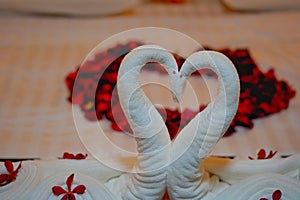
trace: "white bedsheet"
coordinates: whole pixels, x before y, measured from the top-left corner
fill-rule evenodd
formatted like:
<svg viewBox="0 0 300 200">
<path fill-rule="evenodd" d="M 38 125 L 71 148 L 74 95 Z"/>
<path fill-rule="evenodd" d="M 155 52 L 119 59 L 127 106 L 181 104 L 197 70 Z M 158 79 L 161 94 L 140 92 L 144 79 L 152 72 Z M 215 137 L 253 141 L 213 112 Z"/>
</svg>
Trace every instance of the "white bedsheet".
<svg viewBox="0 0 300 200">
<path fill-rule="evenodd" d="M 137 27 L 156 26 L 174 29 L 183 32 L 202 44 L 216 48 L 228 47 L 233 48 L 246 47 L 263 70 L 274 67 L 279 78 L 284 79 L 297 91 L 296 97 L 291 100 L 290 106 L 287 110 L 269 117 L 256 120 L 253 130 L 241 129 L 232 136 L 221 140 L 212 153 L 216 155 L 232 155 L 253 156 L 261 147 L 270 150 L 276 150 L 283 155 L 300 152 L 300 126 L 299 122 L 300 114 L 300 99 L 299 95 L 300 87 L 300 29 L 299 25 L 300 11 L 289 11 L 258 13 L 232 13 L 223 9 L 216 1 L 193 1 L 182 5 L 166 5 L 146 3 L 137 7 L 131 12 L 121 15 L 93 18 L 73 18 L 21 15 L 0 15 L 0 113 L 0 157 L 40 157 L 45 158 L 61 156 L 64 151 L 73 152 L 87 152 L 77 134 L 73 119 L 71 106 L 67 101 L 68 94 L 64 82 L 65 76 L 76 67 L 97 44 L 112 35 L 122 31 Z M 119 133 L 107 134 L 114 140 L 119 140 L 121 146 L 132 142 L 130 138 Z M 157 38 L 158 42 L 166 38 Z"/>
</svg>

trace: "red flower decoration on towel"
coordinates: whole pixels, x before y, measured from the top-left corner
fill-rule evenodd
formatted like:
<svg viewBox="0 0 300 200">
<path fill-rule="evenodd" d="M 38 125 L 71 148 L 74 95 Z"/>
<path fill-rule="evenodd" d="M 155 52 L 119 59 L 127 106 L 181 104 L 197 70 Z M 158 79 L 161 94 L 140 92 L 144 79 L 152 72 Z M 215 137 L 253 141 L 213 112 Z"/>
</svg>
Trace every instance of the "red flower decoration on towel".
<svg viewBox="0 0 300 200">
<path fill-rule="evenodd" d="M 100 120 L 104 117 L 110 121 L 113 129 L 117 131 L 132 132 L 119 104 L 118 96 L 115 89 L 119 67 L 125 55 L 131 50 L 143 44 L 132 41 L 124 45 L 117 45 L 104 52 L 97 53 L 94 58 L 83 63 L 80 67 L 80 73 L 78 68 L 67 76 L 66 81 L 66 85 L 70 92 L 69 101 L 73 104 L 79 105 L 86 118 L 92 121 Z M 285 81 L 278 80 L 275 75 L 273 68 L 265 73 L 260 70 L 247 49 L 238 49 L 236 50 L 224 49 L 217 50 L 224 54 L 234 63 L 239 75 L 241 88 L 238 111 L 229 128 L 224 136 L 228 136 L 235 132 L 235 126 L 242 126 L 251 129 L 254 125 L 252 120 L 279 112 L 288 107 L 290 99 L 294 97 L 296 93 Z M 179 130 L 187 123 L 202 109 L 207 105 L 201 105 L 199 110 L 192 111 L 186 110 L 182 112 L 175 110 L 165 109 L 167 115 L 165 119 L 171 138 L 174 138 Z M 154 70 L 160 73 L 166 73 L 160 65 L 156 63 L 148 63 L 143 69 L 150 70 Z M 175 54 L 174 56 L 180 69 L 185 59 Z M 204 71 L 193 73 L 194 76 L 198 76 L 204 73 L 210 76 L 215 76 L 211 71 Z M 74 83 L 76 78 L 76 85 Z"/>
<path fill-rule="evenodd" d="M 63 194 L 64 194 L 61 200 L 76 200 L 75 195 L 76 194 L 80 195 L 84 193 L 86 189 L 87 188 L 83 185 L 79 185 L 72 189 L 72 185 L 74 177 L 74 174 L 72 174 L 66 179 L 67 190 L 60 186 L 56 186 L 52 187 L 52 191 L 54 195 L 59 196 Z"/>
<path fill-rule="evenodd" d="M 6 174 L 1 174 L 0 177 L 0 187 L 3 186 L 4 186 L 16 180 L 17 176 L 22 164 L 22 162 L 20 162 L 16 170 L 14 170 L 14 168 L 13 163 L 9 160 L 8 160 L 4 162 L 4 164 L 8 173 Z"/>
<path fill-rule="evenodd" d="M 272 200 L 280 200 L 282 195 L 281 191 L 279 190 L 277 190 L 273 192 L 272 196 Z M 266 198 L 260 198 L 260 200 L 269 200 Z"/>
<path fill-rule="evenodd" d="M 269 159 L 274 157 L 277 152 L 278 151 L 274 151 L 273 153 L 272 149 L 267 156 L 265 149 L 264 151 L 264 149 L 260 149 L 258 153 L 257 154 L 257 158 L 255 158 L 259 160 L 262 159 Z M 254 160 L 254 157 L 253 159 L 250 155 L 248 158 L 252 160 Z"/>
<path fill-rule="evenodd" d="M 79 160 L 84 159 L 89 155 L 80 153 L 76 154 L 76 155 L 71 153 L 65 152 L 63 155 L 63 159 L 74 159 Z"/>
</svg>

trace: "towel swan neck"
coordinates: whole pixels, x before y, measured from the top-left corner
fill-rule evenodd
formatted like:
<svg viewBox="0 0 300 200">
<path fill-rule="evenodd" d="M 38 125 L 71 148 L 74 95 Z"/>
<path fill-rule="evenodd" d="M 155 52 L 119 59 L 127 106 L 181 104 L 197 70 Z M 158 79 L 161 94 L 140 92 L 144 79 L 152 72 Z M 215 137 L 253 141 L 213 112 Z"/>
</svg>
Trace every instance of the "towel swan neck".
<svg viewBox="0 0 300 200">
<path fill-rule="evenodd" d="M 167 51 L 159 46 L 151 45 L 145 45 L 135 49 L 126 55 L 121 64 L 118 75 L 118 91 L 121 105 L 125 115 L 134 133 L 134 136 L 137 143 L 138 157 L 138 161 L 134 168 L 135 173 L 129 174 L 128 183 L 123 191 L 123 199 L 161 199 L 164 194 L 166 186 L 166 177 L 167 171 L 163 168 L 168 165 L 169 160 L 170 142 L 168 131 L 162 118 L 158 112 L 144 93 L 139 83 L 139 75 L 142 68 L 147 62 L 157 62 L 163 66 L 170 75 L 175 71 L 178 71 L 175 58 Z"/>
</svg>

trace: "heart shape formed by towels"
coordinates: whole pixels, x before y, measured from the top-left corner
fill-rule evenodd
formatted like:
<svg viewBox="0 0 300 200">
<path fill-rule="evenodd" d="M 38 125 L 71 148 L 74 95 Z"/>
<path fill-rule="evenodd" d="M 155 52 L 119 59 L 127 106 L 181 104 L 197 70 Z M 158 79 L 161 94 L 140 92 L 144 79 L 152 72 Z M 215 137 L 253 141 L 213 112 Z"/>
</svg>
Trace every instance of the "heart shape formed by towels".
<svg viewBox="0 0 300 200">
<path fill-rule="evenodd" d="M 208 155 L 215 145 L 225 132 L 234 116 L 238 107 L 239 91 L 239 81 L 237 73 L 231 61 L 221 53 L 210 51 L 203 51 L 197 52 L 188 57 L 179 71 L 175 60 L 171 53 L 158 46 L 152 45 L 145 45 L 135 49 L 126 55 L 120 67 L 118 77 L 118 88 L 120 103 L 127 119 L 134 133 L 135 138 L 137 142 L 139 155 L 138 156 L 137 174 L 133 174 L 131 179 L 137 186 L 128 190 L 129 194 L 138 195 L 136 187 L 146 188 L 148 183 L 154 196 L 161 197 L 163 191 L 161 185 L 166 183 L 165 179 L 168 174 L 169 180 L 167 182 L 171 183 L 168 188 L 174 196 L 171 198 L 176 198 L 178 187 L 182 182 L 191 184 L 190 187 L 183 186 L 187 192 L 181 191 L 179 195 L 190 193 L 189 189 L 194 188 L 194 184 L 200 184 L 202 175 L 197 172 L 200 162 Z M 204 68 L 208 68 L 214 71 L 218 76 L 219 85 L 218 89 L 218 93 L 214 100 L 201 112 L 196 115 L 181 131 L 172 143 L 170 140 L 168 131 L 161 116 L 144 93 L 140 86 L 138 78 L 142 67 L 149 62 L 157 62 L 163 66 L 169 74 L 171 86 L 174 95 L 178 100 L 182 95 L 183 89 L 187 79 L 193 72 Z M 150 177 L 158 184 L 156 189 L 153 188 L 153 182 L 146 180 Z M 177 172 L 178 168 L 187 171 L 179 175 Z M 203 192 L 200 186 L 197 194 Z M 170 170 L 164 170 L 167 166 Z M 190 173 L 192 176 L 185 176 Z"/>
<path fill-rule="evenodd" d="M 211 102 L 203 112 L 204 113 L 208 112 L 214 104 L 215 105 L 219 106 L 217 114 L 223 117 L 224 126 L 219 130 L 224 131 L 232 119 L 231 115 L 236 112 L 238 103 L 239 89 L 239 80 L 235 68 L 229 59 L 220 53 L 212 51 L 203 51 L 197 52 L 188 57 L 179 71 L 175 60 L 171 54 L 161 47 L 153 45 L 145 45 L 135 49 L 125 57 L 120 69 L 118 79 L 119 81 L 118 88 L 121 104 L 127 118 L 134 132 L 135 131 L 140 131 L 144 132 L 143 135 L 136 135 L 134 136 L 145 138 L 151 137 L 159 131 L 165 126 L 157 111 L 154 111 L 154 107 L 152 104 L 142 91 L 138 80 L 138 76 L 142 67 L 148 62 L 157 62 L 163 66 L 169 74 L 171 87 L 175 99 L 181 99 L 183 91 L 187 78 L 194 72 L 204 68 L 208 68 L 214 71 L 218 76 L 219 85 L 218 94 L 215 99 Z M 183 129 L 189 129 L 189 124 Z M 145 130 L 150 127 L 151 127 L 146 134 Z M 230 103 L 226 104 L 227 99 Z"/>
</svg>

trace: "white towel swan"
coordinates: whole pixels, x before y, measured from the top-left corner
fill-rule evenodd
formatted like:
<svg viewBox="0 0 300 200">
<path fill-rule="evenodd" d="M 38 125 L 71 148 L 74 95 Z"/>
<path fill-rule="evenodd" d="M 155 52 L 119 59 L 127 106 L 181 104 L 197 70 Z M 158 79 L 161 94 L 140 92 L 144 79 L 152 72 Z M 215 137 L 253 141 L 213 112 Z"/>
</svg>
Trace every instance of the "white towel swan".
<svg viewBox="0 0 300 200">
<path fill-rule="evenodd" d="M 171 85 L 176 85 L 172 82 L 176 80 L 174 73 L 178 71 L 176 62 L 172 54 L 157 46 L 147 45 L 135 49 L 126 56 L 121 64 L 118 76 L 118 91 L 121 105 L 132 129 L 138 146 L 138 162 L 135 166 L 136 173 L 129 175 L 128 181 L 129 183 L 122 192 L 122 199 L 161 199 L 164 194 L 166 186 L 166 180 L 167 170 L 165 169 L 169 164 L 170 144 L 170 140 L 168 132 L 163 120 L 159 113 L 154 107 L 142 90 L 138 80 L 141 68 L 148 62 L 158 62 L 165 68 L 171 78 Z"/>
<path fill-rule="evenodd" d="M 209 189 L 209 184 L 205 184 L 205 174 L 199 167 L 200 164 L 211 151 L 218 141 L 223 135 L 227 129 L 235 114 L 238 106 L 239 92 L 239 81 L 237 73 L 231 61 L 226 57 L 223 54 L 211 51 L 201 51 L 193 54 L 186 59 L 179 73 L 180 73 L 182 77 L 177 88 L 182 91 L 186 79 L 195 71 L 205 68 L 208 68 L 214 71 L 218 76 L 219 86 L 217 95 L 214 99 L 202 112 L 198 113 L 192 121 L 185 127 L 181 131 L 173 143 L 172 148 L 172 160 L 174 160 L 168 171 L 168 188 L 169 196 L 173 199 L 198 199 L 205 195 Z M 182 94 L 180 90 L 177 94 Z"/>
</svg>

